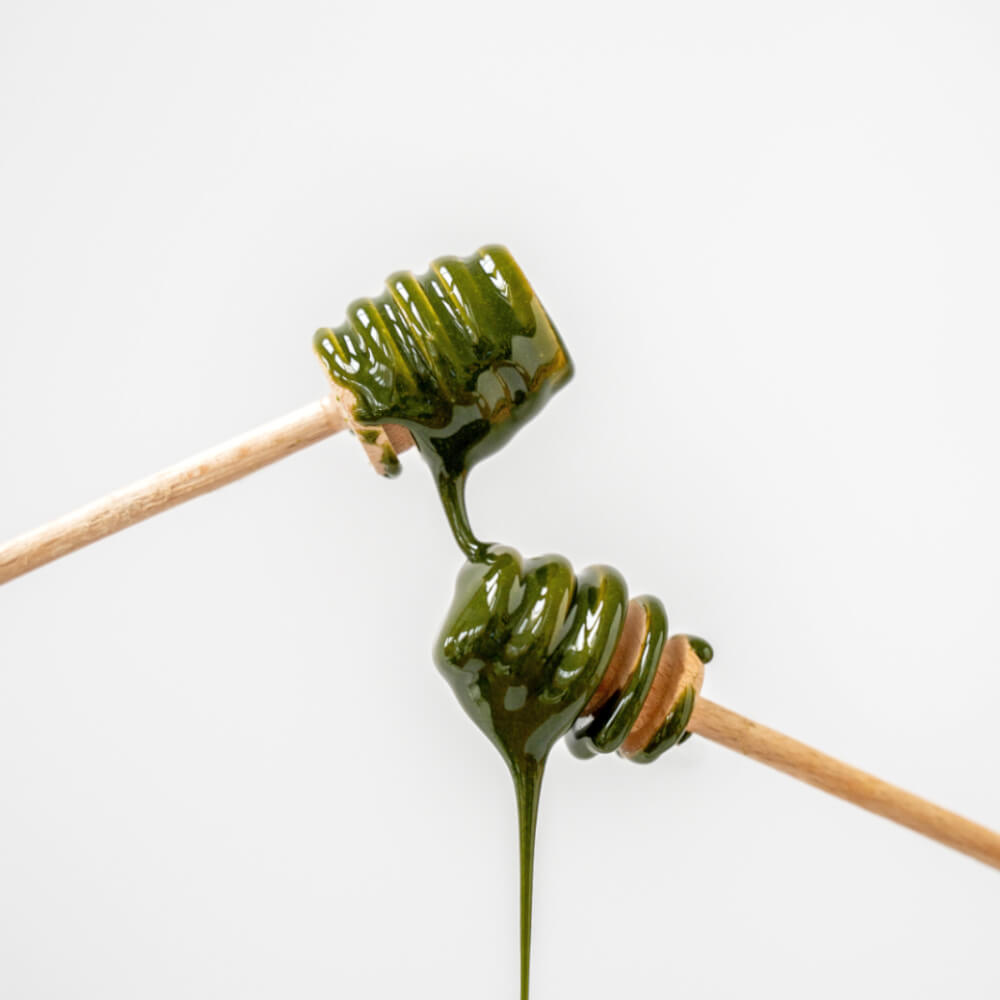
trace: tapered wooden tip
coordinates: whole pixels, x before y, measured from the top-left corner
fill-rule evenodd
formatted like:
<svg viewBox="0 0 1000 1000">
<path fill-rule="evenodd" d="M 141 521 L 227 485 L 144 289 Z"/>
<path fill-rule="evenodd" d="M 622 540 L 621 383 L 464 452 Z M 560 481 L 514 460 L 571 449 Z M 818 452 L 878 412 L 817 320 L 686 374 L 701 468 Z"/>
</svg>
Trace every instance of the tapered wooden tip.
<svg viewBox="0 0 1000 1000">
<path fill-rule="evenodd" d="M 399 455 L 414 445 L 413 437 L 406 428 L 395 424 L 386 424 L 379 426 L 371 426 L 358 423 L 353 416 L 356 406 L 356 397 L 347 389 L 335 385 L 332 393 L 327 398 L 332 406 L 337 408 L 339 417 L 360 443 L 374 470 L 381 476 L 393 477 L 399 474 L 400 468 Z"/>
</svg>

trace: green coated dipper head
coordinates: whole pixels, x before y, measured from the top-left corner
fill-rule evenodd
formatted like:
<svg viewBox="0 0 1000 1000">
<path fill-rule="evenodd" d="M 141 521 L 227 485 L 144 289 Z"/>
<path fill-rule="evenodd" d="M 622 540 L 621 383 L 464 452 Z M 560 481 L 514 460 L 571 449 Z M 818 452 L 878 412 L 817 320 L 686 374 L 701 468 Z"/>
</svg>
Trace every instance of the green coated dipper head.
<svg viewBox="0 0 1000 1000">
<path fill-rule="evenodd" d="M 433 471 L 456 539 L 468 555 L 481 549 L 469 526 L 464 503 L 464 481 L 470 466 L 505 444 L 518 427 L 535 415 L 572 373 L 572 365 L 557 330 L 517 263 L 504 247 L 491 245 L 466 258 L 438 257 L 424 276 L 401 271 L 388 277 L 383 294 L 351 303 L 344 325 L 317 330 L 313 345 L 335 386 L 349 420 L 388 476 L 399 472 L 397 453 L 410 436 Z"/>
</svg>

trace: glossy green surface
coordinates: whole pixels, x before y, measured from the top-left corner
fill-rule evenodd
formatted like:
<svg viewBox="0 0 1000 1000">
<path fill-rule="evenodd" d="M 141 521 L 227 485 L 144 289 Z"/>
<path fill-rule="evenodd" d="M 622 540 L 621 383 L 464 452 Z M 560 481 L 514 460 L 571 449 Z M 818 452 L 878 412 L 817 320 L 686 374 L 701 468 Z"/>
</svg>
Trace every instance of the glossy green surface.
<svg viewBox="0 0 1000 1000">
<path fill-rule="evenodd" d="M 469 716 L 499 750 L 513 776 L 518 805 L 521 854 L 521 908 L 522 998 L 528 998 L 533 852 L 539 791 L 548 754 L 559 737 L 567 736 L 572 750 L 581 757 L 618 749 L 636 721 L 652 682 L 667 635 L 667 618 L 661 603 L 653 597 L 636 598 L 647 612 L 645 632 L 639 647 L 638 664 L 623 687 L 590 717 L 580 717 L 604 675 L 624 627 L 629 595 L 624 581 L 614 568 L 591 566 L 576 575 L 563 557 L 549 556 L 525 561 L 515 550 L 492 545 L 460 571 L 453 602 L 435 647 L 435 661 Z M 682 738 L 694 703 L 694 689 L 687 688 L 653 737 L 631 760 L 648 763 Z M 706 663 L 712 654 L 707 643 L 696 638 L 693 643 Z"/>
<path fill-rule="evenodd" d="M 567 739 L 570 750 L 578 757 L 587 758 L 599 753 L 607 753 L 618 749 L 636 722 L 657 671 L 661 654 L 667 638 L 667 616 L 661 601 L 652 597 L 642 597 L 637 599 L 646 612 L 645 633 L 641 643 L 638 663 L 622 690 L 613 694 L 591 717 L 577 717 Z"/>
<path fill-rule="evenodd" d="M 406 427 L 432 470 L 454 537 L 474 568 L 466 573 L 474 577 L 479 567 L 502 567 L 508 575 L 518 556 L 490 553 L 472 531 L 465 504 L 465 484 L 471 465 L 503 446 L 520 426 L 543 407 L 552 393 L 572 376 L 572 365 L 553 323 L 510 253 L 501 246 L 485 246 L 468 258 L 444 257 L 433 261 L 429 272 L 419 277 L 405 271 L 389 276 L 384 294 L 350 304 L 344 325 L 317 330 L 313 345 L 334 383 L 351 392 L 355 400 L 354 421 L 373 428 L 388 422 Z M 511 770 L 517 791 L 521 869 L 521 956 L 522 996 L 527 999 L 530 940 L 534 833 L 545 758 L 552 743 L 566 729 L 587 699 L 576 691 L 592 682 L 589 674 L 576 680 L 571 691 L 560 691 L 560 711 L 545 701 L 536 703 L 525 685 L 515 684 L 503 693 L 516 726 L 495 739 Z M 530 673 L 526 631 L 507 651 Z M 399 470 L 395 455 L 382 456 L 389 475 Z M 530 735 L 532 706 L 537 707 L 535 733 Z M 561 564 L 561 576 L 568 582 L 571 576 L 568 565 Z M 532 745 L 518 745 L 519 734 Z"/>
<path fill-rule="evenodd" d="M 636 722 L 652 683 L 667 636 L 667 616 L 660 601 L 648 595 L 635 598 L 647 613 L 646 630 L 639 647 L 638 662 L 624 686 L 589 716 L 581 714 L 601 681 L 622 632 L 628 601 L 627 586 L 618 572 L 609 566 L 590 566 L 576 575 L 564 557 L 554 555 L 526 560 L 514 549 L 493 545 L 460 570 L 452 605 L 435 647 L 435 660 L 467 713 L 501 753 L 516 778 L 526 759 L 543 766 L 551 747 L 564 734 L 577 757 L 617 751 Z M 669 716 L 641 750 L 627 759 L 642 762 L 654 759 L 683 736 L 694 702 L 694 690 L 682 690 Z M 704 664 L 714 655 L 707 641 L 686 637 Z"/>
<path fill-rule="evenodd" d="M 420 278 L 406 272 L 391 275 L 381 297 L 354 301 L 342 326 L 317 330 L 313 344 L 334 382 L 354 395 L 354 422 L 372 428 L 370 444 L 378 438 L 374 428 L 386 423 L 406 426 L 431 468 L 456 541 L 469 560 L 460 572 L 453 604 L 435 649 L 435 661 L 468 714 L 499 750 L 513 777 L 517 802 L 520 858 L 521 998 L 528 1000 L 534 847 L 540 791 L 548 754 L 559 737 L 566 736 L 573 752 L 582 757 L 618 749 L 634 724 L 651 686 L 667 634 L 667 616 L 658 599 L 642 597 L 647 619 L 636 671 L 591 717 L 580 717 L 601 681 L 623 629 L 628 601 L 626 583 L 614 569 L 598 565 L 574 574 L 567 560 L 555 555 L 526 561 L 514 550 L 480 542 L 471 528 L 465 505 L 465 484 L 470 466 L 506 443 L 522 422 L 531 418 L 572 374 L 572 366 L 554 325 L 512 257 L 503 247 L 488 246 L 467 258 L 441 257 Z M 683 738 L 695 697 L 689 688 L 659 730 L 633 760 L 649 761 Z M 691 640 L 704 662 L 712 655 L 706 642 Z"/>
<path fill-rule="evenodd" d="M 490 547 L 477 562 L 468 562 L 459 574 L 455 597 L 435 650 L 436 663 L 468 714 L 500 751 L 513 777 L 518 807 L 521 899 L 521 997 L 527 1000 L 529 981 L 533 855 L 539 793 L 549 750 L 567 732 L 598 686 L 622 629 L 627 601 L 626 585 L 617 572 L 606 567 L 591 567 L 575 577 L 569 564 L 558 555 L 525 562 L 513 549 Z"/>
<path fill-rule="evenodd" d="M 349 305 L 344 325 L 317 330 L 313 345 L 333 381 L 353 394 L 356 400 L 354 419 L 362 425 L 399 424 L 407 428 L 432 470 L 455 537 L 465 554 L 473 559 L 483 548 L 471 529 L 465 505 L 465 481 L 471 466 L 505 444 L 521 424 L 530 419 L 572 374 L 572 365 L 553 323 L 510 253 L 501 246 L 485 246 L 468 258 L 443 257 L 433 261 L 427 275 L 399 272 L 386 279 L 386 292 L 373 299 L 360 299 Z"/>
</svg>

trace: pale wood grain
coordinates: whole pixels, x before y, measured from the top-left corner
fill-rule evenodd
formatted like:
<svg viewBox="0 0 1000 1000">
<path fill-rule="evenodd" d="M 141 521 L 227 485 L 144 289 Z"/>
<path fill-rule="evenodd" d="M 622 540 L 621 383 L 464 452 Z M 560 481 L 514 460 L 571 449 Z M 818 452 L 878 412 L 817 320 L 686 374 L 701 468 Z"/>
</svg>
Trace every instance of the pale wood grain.
<svg viewBox="0 0 1000 1000">
<path fill-rule="evenodd" d="M 87 545 L 189 500 L 219 488 L 336 433 L 345 427 L 344 417 L 335 399 L 331 395 L 111 494 L 45 525 L 15 538 L 0 547 L 0 585 Z"/>
<path fill-rule="evenodd" d="M 689 724 L 688 730 L 906 827 L 1000 870 L 1000 834 L 824 754 L 802 743 L 707 700 L 698 698 Z"/>
</svg>

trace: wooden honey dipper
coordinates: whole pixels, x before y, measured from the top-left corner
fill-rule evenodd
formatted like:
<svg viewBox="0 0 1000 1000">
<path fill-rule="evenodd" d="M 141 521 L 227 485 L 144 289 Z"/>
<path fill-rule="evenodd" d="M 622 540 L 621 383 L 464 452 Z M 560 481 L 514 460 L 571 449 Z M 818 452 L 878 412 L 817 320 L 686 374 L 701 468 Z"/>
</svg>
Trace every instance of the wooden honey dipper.
<svg viewBox="0 0 1000 1000">
<path fill-rule="evenodd" d="M 476 552 L 460 571 L 452 603 L 435 646 L 435 662 L 466 713 L 499 751 L 512 776 L 517 805 L 520 866 L 521 998 L 529 997 L 534 851 L 540 793 L 550 751 L 562 736 L 580 758 L 616 751 L 627 759 L 647 764 L 696 732 L 1000 869 L 1000 835 L 699 697 L 706 663 L 713 659 L 712 649 L 704 640 L 681 635 L 667 639 L 667 612 L 656 597 L 642 596 L 629 600 L 625 579 L 610 566 L 589 566 L 578 573 L 558 554 L 527 559 L 511 548 L 493 545 Z"/>
<path fill-rule="evenodd" d="M 235 481 L 352 426 L 339 395 L 333 391 L 316 402 L 158 472 L 0 545 L 0 585 L 115 533 Z M 385 475 L 386 444 L 395 456 L 412 445 L 412 439 L 403 428 L 385 427 L 376 449 L 371 442 L 359 438 L 376 471 Z"/>
<path fill-rule="evenodd" d="M 457 459 L 469 465 L 502 446 L 569 378 L 573 370 L 562 341 L 516 262 L 505 248 L 490 245 L 466 260 L 446 256 L 434 261 L 426 277 L 398 271 L 387 279 L 385 293 L 377 299 L 363 298 L 348 305 L 346 323 L 336 328 L 322 328 L 314 335 L 314 350 L 333 382 L 333 391 L 318 401 L 159 472 L 0 545 L 0 585 L 103 538 L 234 481 L 348 428 L 356 435 L 377 474 L 391 478 L 400 472 L 399 454 L 418 443 L 438 482 L 453 527 L 461 535 L 464 520 L 464 474 L 453 474 Z"/>
<path fill-rule="evenodd" d="M 691 734 L 699 735 L 968 855 L 996 869 L 1000 869 L 1000 834 L 743 716 L 701 696 L 705 665 L 686 635 L 674 635 L 666 641 L 643 712 L 622 745 L 620 754 L 633 760 L 656 733 L 685 712 L 686 691 L 692 703 L 679 742 Z M 624 633 L 612 661 L 618 673 L 611 679 L 611 667 L 584 714 L 595 716 L 625 681 L 635 662 L 629 638 Z M 636 602 L 630 602 L 630 618 Z"/>
<path fill-rule="evenodd" d="M 700 696 L 705 666 L 714 653 L 703 639 L 682 635 L 667 638 L 667 615 L 658 599 L 646 596 L 629 600 L 624 579 L 608 566 L 589 567 L 576 575 L 561 556 L 525 560 L 514 550 L 493 545 L 479 561 L 467 563 L 460 573 L 453 602 L 435 649 L 436 662 L 467 713 L 499 749 L 516 776 L 533 766 L 541 770 L 552 746 L 564 734 L 571 751 L 581 758 L 616 751 L 626 759 L 647 764 L 692 734 L 700 735 L 937 841 L 1000 870 L 1000 834 L 894 786 Z"/>
<path fill-rule="evenodd" d="M 466 529 L 462 494 L 466 467 L 454 467 L 454 438 L 469 429 L 469 419 L 457 429 L 437 411 L 430 423 L 402 424 L 393 418 L 398 397 L 360 396 L 366 385 L 351 382 L 353 359 L 363 350 L 370 368 L 411 380 L 404 386 L 418 402 L 431 384 L 452 413 L 462 407 L 485 425 L 482 436 L 468 444 L 461 458 L 471 462 L 499 447 L 571 374 L 572 366 L 552 323 L 511 256 L 502 247 L 485 247 L 469 259 L 441 258 L 421 280 L 401 272 L 387 281 L 388 294 L 377 300 L 360 300 L 350 306 L 348 326 L 317 331 L 314 345 L 334 381 L 334 391 L 318 401 L 118 491 L 0 546 L 0 585 L 118 531 L 220 487 L 348 428 L 356 434 L 377 473 L 391 476 L 399 470 L 398 455 L 416 442 L 434 469 L 454 529 L 468 555 L 478 553 L 478 544 Z M 640 714 L 619 745 L 624 756 L 639 760 L 650 756 L 650 740 L 663 733 L 660 748 L 696 733 L 936 840 L 996 868 L 1000 868 L 1000 835 L 700 697 L 703 665 L 711 655 L 708 645 L 677 635 L 664 641 Z M 597 733 L 588 733 L 586 720 L 600 719 L 635 674 L 637 645 L 646 631 L 649 606 L 632 601 L 610 664 L 569 739 L 574 752 L 588 756 Z M 441 351 L 445 343 L 461 349 L 463 336 L 477 348 L 469 356 L 472 381 L 455 380 L 464 358 Z M 499 333 L 492 355 L 484 347 L 487 334 Z M 401 354 L 399 332 L 402 326 L 410 338 Z M 526 340 L 532 341 L 530 363 L 523 358 Z"/>
</svg>

